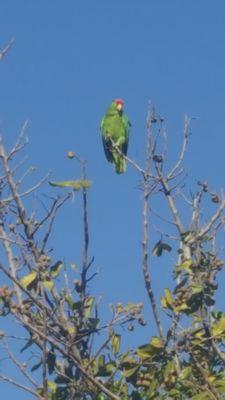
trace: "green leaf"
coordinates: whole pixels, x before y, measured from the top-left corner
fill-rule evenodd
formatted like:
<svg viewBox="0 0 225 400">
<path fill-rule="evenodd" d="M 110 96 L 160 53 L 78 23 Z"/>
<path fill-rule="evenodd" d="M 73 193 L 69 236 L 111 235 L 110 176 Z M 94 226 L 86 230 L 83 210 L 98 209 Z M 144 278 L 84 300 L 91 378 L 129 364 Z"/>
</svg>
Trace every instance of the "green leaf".
<svg viewBox="0 0 225 400">
<path fill-rule="evenodd" d="M 137 348 L 137 354 L 140 358 L 144 360 L 150 358 L 152 355 L 152 346 L 149 344 L 145 345 L 143 345 Z"/>
<path fill-rule="evenodd" d="M 192 272 L 191 268 L 190 268 L 192 264 L 192 260 L 190 259 L 186 259 L 182 264 L 178 265 L 176 269 L 177 271 L 181 271 L 183 270 L 189 274 L 192 274 Z"/>
<path fill-rule="evenodd" d="M 67 294 L 64 296 L 64 298 L 65 300 L 70 307 L 71 308 L 73 308 L 74 302 L 72 298 L 72 297 Z"/>
<path fill-rule="evenodd" d="M 56 356 L 53 349 L 51 349 L 48 353 L 46 362 L 47 360 L 48 371 L 50 375 L 54 372 L 55 364 L 56 360 Z"/>
<path fill-rule="evenodd" d="M 105 357 L 106 356 L 102 355 L 98 358 L 98 367 L 103 367 L 105 364 Z"/>
<path fill-rule="evenodd" d="M 192 373 L 192 369 L 189 365 L 188 367 L 184 368 L 179 375 L 179 380 L 186 380 Z"/>
<path fill-rule="evenodd" d="M 120 348 L 121 340 L 121 335 L 117 334 L 113 334 L 112 339 L 111 337 L 111 342 L 112 350 L 114 354 L 114 355 L 118 354 Z"/>
<path fill-rule="evenodd" d="M 163 348 L 163 344 L 160 338 L 156 336 L 153 336 L 151 341 L 150 343 L 152 347 L 160 349 Z"/>
<path fill-rule="evenodd" d="M 167 288 L 164 289 L 165 295 L 166 300 L 169 305 L 172 305 L 173 301 L 173 300 L 170 290 Z"/>
<path fill-rule="evenodd" d="M 57 389 L 57 386 L 55 382 L 53 381 L 49 381 L 49 379 L 47 383 L 48 383 L 48 387 L 51 391 L 51 392 L 55 393 Z"/>
<path fill-rule="evenodd" d="M 95 298 L 93 296 L 89 296 L 91 297 L 86 298 L 84 302 L 85 312 L 85 318 L 89 318 L 89 317 L 91 313 L 92 307 L 94 303 Z"/>
<path fill-rule="evenodd" d="M 192 397 L 191 396 L 191 400 L 210 400 L 213 398 L 210 395 L 208 391 L 203 391 L 205 392 L 201 392 L 201 393 L 196 395 Z"/>
<path fill-rule="evenodd" d="M 109 362 L 105 365 L 107 374 L 108 374 L 108 376 L 110 375 L 115 371 L 116 367 L 115 362 L 111 361 L 112 362 Z"/>
<path fill-rule="evenodd" d="M 42 360 L 40 360 L 37 364 L 33 365 L 32 369 L 31 367 L 31 372 L 33 372 L 38 369 L 39 369 L 42 364 Z"/>
<path fill-rule="evenodd" d="M 152 254 L 155 256 L 160 257 L 162 255 L 163 251 L 165 251 L 170 252 L 172 249 L 173 248 L 169 245 L 165 243 L 164 244 L 161 240 L 157 242 L 154 247 L 152 251 Z"/>
<path fill-rule="evenodd" d="M 63 265 L 62 261 L 59 261 L 55 263 L 50 269 L 50 273 L 53 278 L 56 278 L 59 274 L 60 270 L 62 269 Z"/>
<path fill-rule="evenodd" d="M 212 325 L 212 331 L 214 336 L 218 336 L 225 332 L 225 316 L 223 316 L 220 320 Z"/>
<path fill-rule="evenodd" d="M 225 393 L 225 380 L 223 379 L 218 379 L 214 381 L 214 384 L 217 390 L 221 393 Z"/>
<path fill-rule="evenodd" d="M 169 395 L 173 397 L 171 398 L 178 399 L 179 399 L 179 397 L 181 393 L 179 389 L 174 388 L 169 391 Z"/>
<path fill-rule="evenodd" d="M 111 376 L 111 374 L 115 371 L 116 367 L 115 362 L 111 361 L 112 362 L 105 363 L 105 358 L 102 354 L 97 361 L 98 365 L 97 366 L 97 370 L 96 375 L 104 377 Z"/>
<path fill-rule="evenodd" d="M 194 282 L 191 286 L 191 289 L 193 294 L 197 294 L 203 292 L 204 288 L 204 286 L 200 284 L 194 284 Z"/>
<path fill-rule="evenodd" d="M 51 291 L 54 287 L 54 282 L 51 280 L 47 280 L 43 281 L 43 284 L 45 288 Z"/>
<path fill-rule="evenodd" d="M 172 374 L 176 369 L 175 366 L 175 361 L 169 361 L 166 366 L 164 372 L 164 377 L 165 377 Z"/>
<path fill-rule="evenodd" d="M 76 328 L 73 326 L 68 326 L 67 329 L 68 333 L 71 335 L 75 334 L 76 332 Z"/>
<path fill-rule="evenodd" d="M 86 189 L 90 188 L 91 184 L 92 183 L 88 180 L 70 180 L 72 181 L 67 181 L 49 182 L 50 185 L 54 187 L 66 188 L 70 188 L 74 190 Z"/>
<path fill-rule="evenodd" d="M 98 318 L 88 318 L 87 325 L 89 330 L 90 329 L 92 331 L 96 329 L 100 321 L 100 319 Z"/>
<path fill-rule="evenodd" d="M 139 365 L 136 366 L 131 368 L 123 369 L 122 371 L 122 375 L 126 378 L 130 378 L 132 376 L 137 372 L 140 367 Z"/>
<path fill-rule="evenodd" d="M 103 394 L 99 394 L 101 395 L 98 395 L 97 400 L 105 400 L 105 396 Z"/>
<path fill-rule="evenodd" d="M 127 365 L 129 369 L 131 366 L 135 366 L 137 364 L 137 360 L 134 358 L 128 355 L 124 357 L 123 358 L 121 364 L 123 366 L 125 366 L 125 369 Z"/>
<path fill-rule="evenodd" d="M 184 302 L 180 304 L 175 307 L 174 306 L 174 311 L 177 312 L 179 312 L 189 310 L 189 306 L 187 305 L 185 301 Z"/>
<path fill-rule="evenodd" d="M 21 286 L 25 288 L 26 289 L 35 281 L 37 277 L 37 273 L 36 271 L 32 271 L 32 272 L 24 276 L 20 281 Z"/>
<path fill-rule="evenodd" d="M 131 400 L 143 400 L 143 396 L 139 393 L 136 391 L 134 393 L 134 390 L 131 394 Z"/>
<path fill-rule="evenodd" d="M 19 351 L 22 352 L 28 348 L 34 343 L 33 339 L 29 339 L 25 345 L 26 346 L 22 347 L 23 348 Z"/>
<path fill-rule="evenodd" d="M 164 308 L 168 308 L 172 309 L 173 300 L 170 290 L 167 288 L 165 288 L 164 291 L 165 292 L 165 296 L 163 297 L 161 297 L 161 303 Z"/>
</svg>

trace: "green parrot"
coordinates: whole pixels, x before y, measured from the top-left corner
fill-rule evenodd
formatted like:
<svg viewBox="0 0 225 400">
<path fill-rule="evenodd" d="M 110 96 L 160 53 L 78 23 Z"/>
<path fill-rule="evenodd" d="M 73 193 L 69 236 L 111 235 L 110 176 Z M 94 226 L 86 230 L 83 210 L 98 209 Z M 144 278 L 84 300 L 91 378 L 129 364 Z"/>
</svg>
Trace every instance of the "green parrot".
<svg viewBox="0 0 225 400">
<path fill-rule="evenodd" d="M 123 100 L 119 99 L 115 99 L 110 105 L 107 110 L 105 115 L 102 120 L 100 127 L 101 127 L 104 150 L 106 157 L 109 162 L 114 163 L 116 173 L 120 174 L 125 173 L 126 169 L 126 161 L 123 156 L 127 154 L 130 127 L 131 125 L 127 117 L 123 112 L 123 108 L 124 104 Z M 122 155 L 117 152 L 116 147 L 122 154 Z"/>
</svg>

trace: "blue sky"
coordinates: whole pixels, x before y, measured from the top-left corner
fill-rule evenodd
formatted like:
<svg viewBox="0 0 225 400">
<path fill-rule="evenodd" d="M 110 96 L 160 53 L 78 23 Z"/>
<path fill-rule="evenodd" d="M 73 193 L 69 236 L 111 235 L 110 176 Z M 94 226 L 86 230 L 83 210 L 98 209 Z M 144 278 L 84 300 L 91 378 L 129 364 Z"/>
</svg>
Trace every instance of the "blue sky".
<svg viewBox="0 0 225 400">
<path fill-rule="evenodd" d="M 11 37 L 15 37 L 15 45 L 0 65 L 0 128 L 8 145 L 13 143 L 24 120 L 29 119 L 28 131 L 30 143 L 28 149 L 29 163 L 38 167 L 37 179 L 51 169 L 54 180 L 80 177 L 78 165 L 66 159 L 66 152 L 71 149 L 88 160 L 89 179 L 94 183 L 89 195 L 90 255 L 95 255 L 95 267 L 99 272 L 93 287 L 94 293 L 103 295 L 103 313 L 106 318 L 108 304 L 112 302 L 144 301 L 146 305 L 145 314 L 151 320 L 151 315 L 144 291 L 141 267 L 141 193 L 137 189 L 139 175 L 129 167 L 124 177 L 114 174 L 112 166 L 105 160 L 99 130 L 99 124 L 107 106 L 116 97 L 122 97 L 126 104 L 126 111 L 132 124 L 132 129 L 129 148 L 129 156 L 142 163 L 144 159 L 145 141 L 145 125 L 148 102 L 153 101 L 159 114 L 166 118 L 170 149 L 170 159 L 174 161 L 181 142 L 184 113 L 194 117 L 191 140 L 186 162 L 189 183 L 195 185 L 198 179 L 207 180 L 213 190 L 219 190 L 224 184 L 225 156 L 225 122 L 224 118 L 225 98 L 225 2 L 220 0 L 214 3 L 208 0 L 119 0 L 68 0 L 64 2 L 57 0 L 6 0 L 1 2 L 0 46 L 4 46 Z M 80 200 L 78 196 L 60 213 L 51 243 L 55 248 L 55 258 L 63 258 L 69 264 L 74 261 L 79 265 L 80 259 L 81 233 Z M 154 283 L 158 296 L 162 287 L 170 284 L 170 273 L 175 259 L 162 259 L 157 271 L 153 264 Z M 138 331 L 138 341 L 143 342 L 155 331 L 151 322 L 148 329 Z M 46 187 L 42 189 L 54 194 L 54 190 Z M 18 399 L 27 399 L 26 395 L 20 393 Z M 150 246 L 159 238 L 156 234 Z M 127 341 L 132 344 L 133 337 Z"/>
</svg>

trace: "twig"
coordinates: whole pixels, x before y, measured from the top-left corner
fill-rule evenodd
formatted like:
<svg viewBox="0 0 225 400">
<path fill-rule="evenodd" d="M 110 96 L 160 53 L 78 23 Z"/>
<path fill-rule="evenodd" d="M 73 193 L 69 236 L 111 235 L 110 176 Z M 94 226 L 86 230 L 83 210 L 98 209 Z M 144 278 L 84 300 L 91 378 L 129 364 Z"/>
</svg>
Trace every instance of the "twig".
<svg viewBox="0 0 225 400">
<path fill-rule="evenodd" d="M 68 194 L 68 195 L 64 197 L 60 202 L 59 199 L 56 199 L 51 209 L 38 225 L 33 232 L 33 234 L 38 230 L 40 226 L 50 218 L 51 218 L 47 231 L 42 241 L 41 252 L 42 253 L 44 252 L 45 248 L 52 230 L 53 225 L 58 209 L 71 197 L 71 193 Z"/>
<path fill-rule="evenodd" d="M 43 333 L 44 335 L 42 349 L 42 377 L 43 391 L 44 399 L 47 400 L 48 400 L 48 388 L 47 369 L 47 340 L 46 342 L 47 334 L 47 316 L 46 309 L 47 308 L 43 307 Z M 44 287 L 42 281 L 41 284 L 41 291 L 42 301 L 44 305 L 44 297 L 45 299 L 44 292 Z"/>
<path fill-rule="evenodd" d="M 13 282 L 13 286 L 15 291 L 17 300 L 19 305 L 21 306 L 22 304 L 22 300 L 21 293 L 17 284 L 16 285 L 17 278 L 17 274 L 14 256 L 12 250 L 11 245 L 7 237 L 7 235 L 4 228 L 3 221 L 1 221 L 0 226 L 0 235 L 2 239 L 3 246 L 5 250 L 8 260 L 9 264 L 10 274 L 8 273 L 12 278 Z M 1 264 L 0 266 L 1 268 Z"/>
<path fill-rule="evenodd" d="M 8 243 L 14 244 L 18 246 L 27 247 L 27 244 L 21 242 L 16 240 L 14 240 L 4 236 L 0 236 L 0 240 L 10 242 Z"/>
<path fill-rule="evenodd" d="M 12 195 L 14 201 L 15 201 L 17 208 L 20 220 L 23 225 L 24 229 L 24 231 L 29 242 L 32 252 L 36 261 L 38 260 L 39 254 L 39 253 L 34 242 L 32 231 L 32 228 L 27 217 L 26 211 L 24 205 L 18 192 L 17 189 L 16 183 L 14 181 L 11 169 L 10 168 L 8 162 L 8 157 L 5 151 L 5 149 L 3 143 L 2 138 L 0 138 L 0 158 L 2 159 L 2 163 L 7 177 L 8 182 Z M 35 189 L 33 187 L 31 191 Z M 35 187 L 39 186 L 41 185 L 35 185 L 37 186 Z"/>
<path fill-rule="evenodd" d="M 139 172 L 143 175 L 146 173 L 144 169 L 143 169 L 134 161 L 126 155 L 123 155 L 124 159 Z M 122 152 L 120 152 L 121 154 L 119 155 L 122 155 Z"/>
<path fill-rule="evenodd" d="M 115 149 L 118 154 L 122 157 L 131 165 L 139 172 L 144 176 L 146 173 L 146 171 L 142 168 L 134 161 L 127 156 L 128 155 L 123 154 L 123 153 L 113 140 L 110 138 L 112 148 Z"/>
<path fill-rule="evenodd" d="M 86 367 L 84 367 L 80 364 L 80 360 L 78 360 L 72 352 L 68 352 L 61 347 L 52 337 L 46 337 L 42 331 L 37 329 L 31 324 L 27 321 L 22 323 L 24 323 L 25 327 L 26 325 L 31 331 L 32 332 L 36 334 L 43 340 L 43 339 L 47 341 L 54 347 L 63 355 L 68 359 L 69 358 L 75 365 L 80 371 L 86 379 L 90 381 L 91 383 L 97 387 L 112 400 L 121 400 L 120 397 L 119 397 L 106 388 L 104 384 L 101 383 L 98 379 L 94 377 L 87 371 Z"/>
<path fill-rule="evenodd" d="M 0 270 L 16 285 L 21 289 L 21 291 L 25 293 L 34 303 L 41 311 L 43 308 L 43 304 L 29 292 L 26 288 L 21 285 L 20 281 L 1 264 L 0 265 Z M 48 309 L 49 315 L 51 315 L 51 311 L 52 310 Z"/>
<path fill-rule="evenodd" d="M 37 384 L 33 379 L 28 373 L 23 366 L 16 358 L 9 349 L 8 345 L 4 337 L 3 340 L 4 346 L 3 344 L 4 349 L 12 361 L 18 368 L 22 374 L 26 377 L 35 388 L 39 387 L 38 386 Z"/>
<path fill-rule="evenodd" d="M 223 212 L 225 208 L 225 197 L 221 202 L 221 204 L 217 211 L 216 212 L 211 218 L 206 226 L 202 228 L 197 236 L 190 239 L 189 243 L 191 244 L 195 242 L 197 240 L 195 239 L 201 240 L 210 230 L 213 226 L 214 224 L 219 218 Z"/>
<path fill-rule="evenodd" d="M 183 143 L 179 158 L 177 162 L 170 172 L 168 173 L 167 178 L 170 179 L 175 175 L 180 166 L 183 161 L 187 148 L 188 144 L 188 140 L 190 133 L 190 121 L 191 119 L 186 115 L 185 114 L 184 125 L 184 136 Z"/>
<path fill-rule="evenodd" d="M 168 218 L 163 217 L 155 210 L 151 207 L 149 207 L 151 212 L 158 218 L 162 221 L 170 225 L 175 226 L 176 226 L 175 222 L 172 220 L 166 219 Z"/>
<path fill-rule="evenodd" d="M 164 193 L 168 202 L 168 203 L 173 215 L 175 224 L 179 233 L 181 234 L 184 232 L 184 228 L 179 215 L 178 211 L 176 207 L 175 202 L 171 194 L 169 186 L 167 180 L 161 173 L 161 172 L 157 166 L 156 165 L 156 169 L 158 174 L 159 183 L 160 182 Z"/>
<path fill-rule="evenodd" d="M 12 158 L 15 154 L 16 153 L 26 146 L 28 139 L 26 138 L 25 140 L 24 138 L 26 131 L 26 129 L 28 125 L 28 120 L 25 120 L 20 131 L 18 138 L 15 144 L 11 150 L 8 156 L 8 160 L 11 160 Z"/>
<path fill-rule="evenodd" d="M 111 341 L 111 337 L 108 337 L 102 344 L 96 352 L 94 356 L 92 357 L 87 365 L 87 369 L 94 363 L 97 358 L 101 353 L 104 349 L 109 343 Z"/>
<path fill-rule="evenodd" d="M 148 184 L 148 180 L 145 179 L 144 184 L 143 207 L 143 230 L 142 251 L 143 257 L 142 262 L 143 270 L 145 285 L 150 301 L 154 317 L 158 331 L 162 341 L 164 342 L 163 330 L 162 329 L 161 323 L 159 317 L 155 298 L 152 287 L 152 283 L 151 278 L 148 267 L 148 199 L 150 194 Z"/>
<path fill-rule="evenodd" d="M 0 60 L 2 60 L 5 56 L 8 51 L 9 51 L 13 44 L 15 40 L 13 37 L 9 42 L 5 47 L 6 48 L 2 48 L 4 49 L 0 51 Z"/>
<path fill-rule="evenodd" d="M 35 185 L 30 188 L 24 192 L 20 193 L 17 193 L 17 197 L 20 199 L 27 196 L 38 189 L 43 183 L 47 181 L 50 175 L 50 173 L 48 173 Z M 8 198 L 2 200 L 3 203 L 8 203 L 14 200 L 16 200 L 14 196 L 14 194 L 12 197 L 8 197 Z M 17 186 L 18 184 L 18 183 L 14 185 Z"/>
<path fill-rule="evenodd" d="M 41 400 L 43 400 L 43 397 L 38 394 L 39 393 L 26 386 L 4 375 L 0 374 L 0 380 L 2 380 L 15 386 L 28 392 L 32 394 L 36 397 Z"/>
<path fill-rule="evenodd" d="M 88 261 L 88 257 L 89 237 L 88 216 L 87 209 L 87 191 L 84 187 L 82 190 L 83 204 L 83 229 L 84 239 L 82 265 L 81 283 L 82 287 L 81 298 L 84 299 L 86 295 L 87 273 Z M 82 161 L 82 165 L 83 179 L 86 180 L 86 160 Z"/>
<path fill-rule="evenodd" d="M 192 207 L 193 209 L 191 222 L 190 226 L 190 230 L 196 230 L 198 227 L 200 215 L 200 205 L 204 189 L 202 187 L 197 194 L 195 196 L 193 200 L 193 204 Z"/>
<path fill-rule="evenodd" d="M 149 269 L 149 243 L 148 230 L 149 228 L 148 223 L 149 215 L 148 217 L 149 207 L 148 202 L 150 194 L 152 194 L 156 187 L 154 183 L 152 185 L 152 180 L 150 172 L 151 163 L 154 156 L 154 152 L 156 148 L 156 144 L 157 138 L 154 142 L 152 139 L 152 126 L 153 122 L 157 120 L 155 114 L 154 108 L 153 106 L 149 108 L 147 119 L 147 140 L 146 163 L 145 170 L 143 176 L 143 229 L 142 252 L 142 266 L 146 290 L 149 298 L 153 314 L 158 331 L 160 337 L 163 343 L 165 343 L 162 326 L 160 320 L 155 297 L 153 290 L 151 277 Z"/>
</svg>

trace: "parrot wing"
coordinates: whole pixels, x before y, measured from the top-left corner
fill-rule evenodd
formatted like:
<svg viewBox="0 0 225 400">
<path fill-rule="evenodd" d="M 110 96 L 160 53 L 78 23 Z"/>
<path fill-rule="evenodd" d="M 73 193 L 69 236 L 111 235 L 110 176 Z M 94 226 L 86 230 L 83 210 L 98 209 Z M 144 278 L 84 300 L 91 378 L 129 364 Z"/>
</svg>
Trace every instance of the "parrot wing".
<svg viewBox="0 0 225 400">
<path fill-rule="evenodd" d="M 102 136 L 103 146 L 106 157 L 109 162 L 113 162 L 113 156 L 110 148 L 110 144 L 109 141 L 106 140 L 104 136 Z"/>
<path fill-rule="evenodd" d="M 128 146 L 129 142 L 129 135 L 131 124 L 126 115 L 123 115 L 122 119 L 123 121 L 124 128 L 124 132 L 125 140 L 122 146 L 122 151 L 124 155 L 127 155 Z"/>
<path fill-rule="evenodd" d="M 103 119 L 101 121 L 100 128 L 102 132 L 102 138 L 103 146 L 106 157 L 109 162 L 113 162 L 113 156 L 110 147 L 110 142 L 109 138 L 107 141 L 106 133 L 104 127 L 105 117 L 103 117 Z"/>
</svg>

